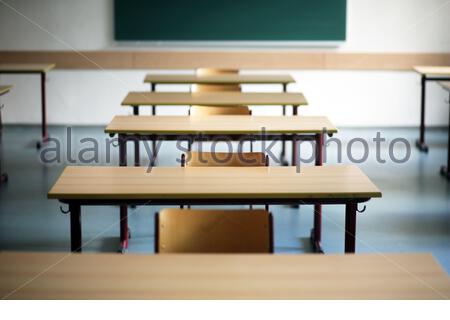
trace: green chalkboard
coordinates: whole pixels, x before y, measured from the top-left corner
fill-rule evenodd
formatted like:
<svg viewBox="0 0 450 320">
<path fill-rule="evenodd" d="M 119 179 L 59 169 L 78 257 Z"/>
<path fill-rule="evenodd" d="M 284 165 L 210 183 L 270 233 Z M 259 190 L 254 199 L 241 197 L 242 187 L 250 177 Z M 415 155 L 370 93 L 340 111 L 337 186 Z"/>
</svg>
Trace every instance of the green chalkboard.
<svg viewBox="0 0 450 320">
<path fill-rule="evenodd" d="M 114 16 L 115 40 L 148 41 L 341 41 L 345 40 L 346 31 L 346 0 L 114 0 Z"/>
</svg>

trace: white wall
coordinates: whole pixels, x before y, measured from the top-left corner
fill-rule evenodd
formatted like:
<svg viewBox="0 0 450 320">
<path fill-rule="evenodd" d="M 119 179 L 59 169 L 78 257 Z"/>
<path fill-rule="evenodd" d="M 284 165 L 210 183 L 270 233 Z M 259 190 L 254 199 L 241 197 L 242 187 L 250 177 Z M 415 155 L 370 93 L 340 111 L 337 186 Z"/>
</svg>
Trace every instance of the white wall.
<svg viewBox="0 0 450 320">
<path fill-rule="evenodd" d="M 327 115 L 336 125 L 365 126 L 413 126 L 419 123 L 419 76 L 412 72 L 362 71 L 319 71 L 289 70 L 299 83 L 290 90 L 301 89 L 311 103 L 301 113 L 311 115 Z M 114 47 L 113 37 L 112 0 L 33 0 L 6 0 L 7 6 L 0 1 L 0 50 L 94 50 Z M 450 52 L 450 1 L 443 0 L 348 0 L 347 42 L 340 47 L 328 50 L 359 52 Z M 47 86 L 49 123 L 58 124 L 107 124 L 115 114 L 125 114 L 130 111 L 119 106 L 127 91 L 148 89 L 141 83 L 146 70 L 121 71 L 113 70 L 100 71 L 92 70 L 56 70 L 49 73 Z M 0 75 L 0 84 L 15 84 L 13 90 L 0 100 L 6 105 L 3 116 L 5 123 L 39 123 L 40 94 L 37 76 Z M 435 83 L 428 84 L 427 105 L 427 123 L 431 125 L 446 125 L 448 108 L 444 100 L 448 97 Z M 265 86 L 264 90 L 279 90 L 277 86 Z M 245 90 L 262 90 L 254 86 L 245 86 Z M 173 108 L 178 112 L 184 112 L 184 108 Z M 278 112 L 279 108 L 274 108 L 267 112 Z M 184 90 L 185 86 L 176 88 Z"/>
</svg>

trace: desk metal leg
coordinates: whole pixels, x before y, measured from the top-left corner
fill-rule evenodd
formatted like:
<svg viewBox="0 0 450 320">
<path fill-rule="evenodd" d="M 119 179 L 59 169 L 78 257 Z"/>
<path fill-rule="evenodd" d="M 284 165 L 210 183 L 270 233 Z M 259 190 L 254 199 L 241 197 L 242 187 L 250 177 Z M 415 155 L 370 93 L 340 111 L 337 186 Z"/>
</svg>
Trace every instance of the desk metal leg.
<svg viewBox="0 0 450 320">
<path fill-rule="evenodd" d="M 156 106 L 152 104 L 151 109 L 152 116 L 156 116 Z M 151 83 L 151 86 L 150 91 L 152 92 L 156 92 L 156 83 Z M 156 150 L 156 141 L 154 140 L 152 140 L 152 149 L 154 153 L 154 150 Z M 151 164 L 151 166 L 154 166 L 155 162 L 156 161 L 153 161 Z M 152 154 L 153 160 L 154 160 L 154 154 L 153 152 Z"/>
<path fill-rule="evenodd" d="M 3 106 L 4 105 L 0 105 L 0 186 L 8 181 L 8 176 L 6 172 L 4 173 L 2 170 L 2 168 L 1 164 L 3 159 L 3 145 L 1 144 L 2 136 L 2 132 L 3 128 L 1 114 L 1 110 Z"/>
<path fill-rule="evenodd" d="M 36 145 L 37 148 L 40 149 L 42 145 L 48 142 L 48 132 L 46 114 L 46 75 L 45 71 L 40 73 L 41 89 L 41 122 L 41 141 L 38 141 Z"/>
<path fill-rule="evenodd" d="M 125 253 L 128 249 L 129 230 L 128 227 L 128 209 L 127 205 L 121 205 L 120 208 L 120 246 L 119 250 L 121 253 Z"/>
<path fill-rule="evenodd" d="M 346 204 L 345 215 L 345 253 L 355 253 L 355 247 L 356 225 L 356 221 L 357 203 L 350 202 Z"/>
<path fill-rule="evenodd" d="M 286 142 L 284 139 L 282 142 L 282 148 L 280 156 L 281 162 L 281 163 L 283 166 L 287 166 L 288 165 L 288 161 L 286 159 Z M 286 105 L 283 105 L 282 108 L 282 115 L 285 116 L 286 116 Z M 286 92 L 287 90 L 287 84 L 283 84 L 283 92 Z"/>
<path fill-rule="evenodd" d="M 422 75 L 421 80 L 421 108 L 420 129 L 420 134 L 419 138 L 416 142 L 416 147 L 422 152 L 428 152 L 428 147 L 425 143 L 425 108 L 426 86 L 426 75 Z"/>
<path fill-rule="evenodd" d="M 297 136 L 298 135 L 293 134 L 292 137 L 292 165 L 295 166 L 301 165 L 299 163 L 299 142 Z"/>
<path fill-rule="evenodd" d="M 314 204 L 314 226 L 311 231 L 310 238 L 313 246 L 313 250 L 319 253 L 323 253 L 323 250 L 321 246 L 321 236 L 322 214 L 322 204 Z M 317 166 L 322 166 L 323 162 L 323 134 L 315 134 L 315 157 L 316 155 L 315 164 Z"/>
<path fill-rule="evenodd" d="M 293 135 L 292 140 L 292 155 L 291 159 L 292 163 L 292 166 L 295 166 L 300 165 L 299 160 L 300 147 L 299 142 L 296 135 Z M 297 114 L 297 106 L 294 106 L 293 104 L 293 116 L 296 116 Z M 295 208 L 299 208 L 299 205 L 297 204 L 293 204 L 295 205 L 291 205 L 291 207 Z M 284 164 L 283 162 L 283 165 L 288 165 L 288 163 L 286 159 Z"/>
<path fill-rule="evenodd" d="M 82 252 L 82 240 L 81 217 L 81 206 L 78 204 L 69 204 L 70 218 L 71 243 L 71 251 L 74 252 Z"/>
<path fill-rule="evenodd" d="M 442 166 L 440 171 L 441 175 L 450 180 L 450 139 L 450 94 L 449 97 L 449 122 L 448 135 L 447 158 L 447 166 Z"/>
<path fill-rule="evenodd" d="M 298 151 L 297 147 L 294 142 L 294 140 L 293 139 L 292 146 L 292 165 L 295 166 L 297 162 L 294 161 L 294 153 L 297 153 Z M 293 109 L 293 116 L 297 116 L 298 112 L 298 106 L 293 105 L 292 107 Z M 286 165 L 288 165 L 287 162 L 286 160 Z"/>
<path fill-rule="evenodd" d="M 128 240 L 129 236 L 128 223 L 128 209 L 127 205 L 120 205 L 120 246 L 119 251 L 123 253 L 128 249 Z M 127 152 L 126 139 L 124 135 L 119 134 L 119 166 L 127 166 Z"/>
<path fill-rule="evenodd" d="M 152 83 L 151 86 L 150 91 L 152 92 L 156 92 L 156 83 Z M 154 105 L 152 105 L 152 115 L 155 116 L 156 114 L 156 106 Z"/>
<path fill-rule="evenodd" d="M 134 142 L 135 150 L 134 155 L 135 161 L 134 165 L 136 166 L 140 166 L 140 147 L 139 143 L 140 143 L 139 139 L 136 139 Z M 133 106 L 133 115 L 135 116 L 139 116 L 139 106 Z"/>
</svg>

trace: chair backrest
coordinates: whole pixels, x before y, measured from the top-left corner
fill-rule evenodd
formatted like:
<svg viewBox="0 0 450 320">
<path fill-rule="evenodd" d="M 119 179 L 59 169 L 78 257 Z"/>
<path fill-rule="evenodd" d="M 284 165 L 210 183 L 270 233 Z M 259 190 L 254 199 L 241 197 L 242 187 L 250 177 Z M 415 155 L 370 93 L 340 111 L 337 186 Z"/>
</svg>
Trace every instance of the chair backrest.
<svg viewBox="0 0 450 320">
<path fill-rule="evenodd" d="M 273 252 L 273 231 L 271 214 L 265 210 L 205 210 L 183 209 L 164 209 L 155 216 L 155 253 L 269 253 Z"/>
<path fill-rule="evenodd" d="M 199 68 L 197 69 L 196 70 L 196 74 L 199 76 L 211 76 L 215 75 L 232 74 L 239 74 L 239 70 L 238 69 L 224 68 Z"/>
<path fill-rule="evenodd" d="M 193 92 L 222 92 L 227 91 L 238 92 L 242 90 L 239 84 L 198 84 L 193 87 Z M 200 68 L 196 70 L 197 76 L 216 76 L 230 74 L 238 74 L 240 70 L 236 69 L 231 69 L 209 68 Z"/>
<path fill-rule="evenodd" d="M 263 152 L 242 152 L 238 153 L 218 152 L 194 152 L 192 151 L 181 156 L 181 165 L 188 167 L 245 167 L 268 166 L 268 158 Z"/>
<path fill-rule="evenodd" d="M 220 106 L 192 106 L 189 111 L 190 116 L 200 116 L 223 115 L 251 115 L 251 111 L 249 107 L 245 106 L 228 106 L 224 107 Z"/>
</svg>

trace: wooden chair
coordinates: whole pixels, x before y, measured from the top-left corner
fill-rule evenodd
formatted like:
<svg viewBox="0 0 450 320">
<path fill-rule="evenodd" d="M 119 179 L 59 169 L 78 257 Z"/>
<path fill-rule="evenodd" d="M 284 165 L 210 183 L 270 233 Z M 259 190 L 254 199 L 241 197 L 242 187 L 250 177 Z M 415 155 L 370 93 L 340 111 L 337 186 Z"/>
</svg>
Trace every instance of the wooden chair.
<svg viewBox="0 0 450 320">
<path fill-rule="evenodd" d="M 272 216 L 267 210 L 218 210 L 164 209 L 155 215 L 155 253 L 273 253 L 273 231 Z"/>
<path fill-rule="evenodd" d="M 222 115 L 251 115 L 251 111 L 248 106 L 192 106 L 189 111 L 189 116 L 195 116 L 199 117 L 203 116 Z"/>
<path fill-rule="evenodd" d="M 256 167 L 269 166 L 269 158 L 264 153 L 258 152 L 235 153 L 221 152 L 194 152 L 190 151 L 187 155 L 183 154 L 181 156 L 181 167 Z M 269 211 L 269 206 L 265 204 L 265 209 Z M 252 209 L 252 205 L 250 205 L 250 209 Z M 184 206 L 180 206 L 182 209 Z"/>
<path fill-rule="evenodd" d="M 248 106 L 229 106 L 225 107 L 221 106 L 202 106 L 192 105 L 189 110 L 189 115 L 194 116 L 228 115 L 251 115 L 251 111 Z M 232 84 L 197 84 L 194 88 L 193 92 L 225 92 L 223 91 L 238 92 L 242 91 L 240 85 Z M 236 69 L 205 68 L 200 68 L 196 70 L 197 75 L 202 76 L 217 76 L 231 74 L 238 74 L 240 70 Z M 252 142 L 250 142 L 250 151 L 252 151 Z M 189 151 L 191 147 L 189 143 Z"/>
<path fill-rule="evenodd" d="M 223 91 L 240 92 L 241 90 L 240 85 L 230 84 L 198 84 L 194 87 L 193 92 L 225 92 Z M 191 115 L 200 115 L 202 116 L 216 114 L 214 115 L 223 114 L 233 115 L 236 114 L 242 114 L 239 108 L 244 111 L 244 106 L 233 106 L 225 107 L 213 106 L 217 109 L 209 114 L 206 112 L 197 112 L 192 110 L 196 109 L 203 110 L 209 108 L 209 106 L 191 106 Z M 229 69 L 207 68 L 200 68 L 195 72 L 200 76 L 216 76 L 230 74 L 238 74 L 240 70 L 234 69 Z M 232 113 L 231 110 L 236 107 L 236 113 Z M 225 113 L 221 113 L 222 110 Z M 251 114 L 249 112 L 245 114 Z M 247 110 L 249 110 L 247 106 Z"/>
<path fill-rule="evenodd" d="M 191 152 L 186 155 L 182 153 L 181 160 L 181 166 L 184 167 L 246 167 L 265 166 L 269 166 L 269 162 L 268 157 L 264 153 L 258 152 L 237 153 L 219 152 Z"/>
<path fill-rule="evenodd" d="M 196 69 L 196 74 L 199 76 L 211 76 L 227 74 L 239 74 L 239 70 L 238 69 L 226 68 L 200 68 Z"/>
<path fill-rule="evenodd" d="M 222 92 L 227 91 L 238 92 L 242 90 L 239 84 L 197 84 L 194 88 L 193 92 Z M 209 68 L 200 68 L 195 71 L 198 76 L 206 76 L 204 77 L 212 76 L 216 76 L 234 74 L 239 74 L 239 69 L 231 69 Z"/>
</svg>

